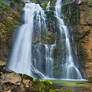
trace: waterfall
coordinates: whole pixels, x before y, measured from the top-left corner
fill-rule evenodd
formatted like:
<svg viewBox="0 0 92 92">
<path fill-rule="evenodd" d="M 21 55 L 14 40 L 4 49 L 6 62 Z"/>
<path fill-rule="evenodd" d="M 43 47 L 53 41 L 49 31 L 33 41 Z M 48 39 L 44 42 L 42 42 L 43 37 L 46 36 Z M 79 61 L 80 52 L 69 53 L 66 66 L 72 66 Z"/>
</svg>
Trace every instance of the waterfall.
<svg viewBox="0 0 92 92">
<path fill-rule="evenodd" d="M 49 1 L 46 8 L 47 11 L 50 11 L 50 1 Z"/>
<path fill-rule="evenodd" d="M 64 45 L 65 45 L 66 50 L 65 48 L 66 52 L 66 57 L 64 61 L 63 60 L 63 59 L 61 60 L 65 63 L 62 63 L 62 75 L 61 75 L 63 79 L 82 79 L 82 76 L 80 70 L 77 68 L 80 66 L 78 66 L 74 63 L 74 59 L 72 53 L 73 55 L 70 41 L 70 36 L 69 31 L 67 27 L 64 23 L 63 19 L 61 18 L 62 12 L 62 0 L 57 0 L 55 7 L 55 14 L 57 21 L 60 32 L 61 39 L 61 43 Z M 78 60 L 75 61 L 76 63 L 77 61 Z"/>
<path fill-rule="evenodd" d="M 47 36 L 47 31 L 48 29 L 46 23 L 46 15 L 44 11 L 40 6 L 39 4 L 30 3 L 26 3 L 24 9 L 23 7 L 24 15 L 24 24 L 21 25 L 17 31 L 16 38 L 14 42 L 10 57 L 9 57 L 7 66 L 9 69 L 14 71 L 18 73 L 26 74 L 33 77 L 33 78 L 46 79 L 57 79 L 56 74 L 55 76 L 56 71 L 54 70 L 58 68 L 59 72 L 56 72 L 60 75 L 59 79 L 78 79 L 82 80 L 83 78 L 82 73 L 81 75 L 80 68 L 78 63 L 78 59 L 74 58 L 78 56 L 74 55 L 72 45 L 70 39 L 71 38 L 70 33 L 68 28 L 64 23 L 63 19 L 61 18 L 61 14 L 63 17 L 62 10 L 62 0 L 57 0 L 56 4 L 55 5 L 55 15 L 54 15 L 56 19 L 60 34 L 60 41 L 64 49 L 62 54 L 62 58 L 60 62 L 56 62 L 54 58 L 55 51 L 54 51 L 57 46 L 56 38 L 55 40 L 52 44 L 44 41 L 42 38 L 42 36 Z M 46 10 L 49 12 L 50 5 L 50 1 L 47 5 Z M 59 64 L 56 64 L 57 63 Z"/>
<path fill-rule="evenodd" d="M 9 69 L 14 71 L 18 73 L 26 74 L 31 76 L 34 77 L 33 72 L 37 74 L 39 74 L 39 76 L 45 78 L 45 76 L 34 67 L 32 63 L 32 40 L 34 28 L 34 16 L 35 16 L 37 21 L 35 22 L 37 22 L 38 30 L 41 31 L 41 25 L 44 24 L 46 28 L 45 21 L 45 16 L 44 12 L 40 6 L 39 4 L 30 3 L 26 3 L 24 9 L 23 8 L 24 14 L 24 23 L 19 29 L 17 33 L 16 39 L 14 43 L 10 57 L 8 60 L 9 61 L 7 66 L 8 66 Z"/>
<path fill-rule="evenodd" d="M 56 45 L 56 43 L 55 43 L 51 45 L 49 45 L 45 44 L 46 58 L 46 76 L 49 78 L 54 78 L 54 74 L 53 76 L 54 70 L 53 72 L 54 64 L 54 58 L 53 60 L 54 56 L 53 58 L 53 52 L 54 48 Z"/>
</svg>

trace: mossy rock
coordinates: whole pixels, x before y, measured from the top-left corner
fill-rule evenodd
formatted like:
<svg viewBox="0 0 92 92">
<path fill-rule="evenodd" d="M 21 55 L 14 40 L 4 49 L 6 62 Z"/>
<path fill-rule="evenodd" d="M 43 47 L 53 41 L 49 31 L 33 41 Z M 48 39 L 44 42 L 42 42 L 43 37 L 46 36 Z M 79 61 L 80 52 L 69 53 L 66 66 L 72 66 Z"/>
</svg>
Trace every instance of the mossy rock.
<svg viewBox="0 0 92 92">
<path fill-rule="evenodd" d="M 28 80 L 33 81 L 33 78 L 25 74 L 18 74 L 24 79 L 30 79 Z"/>
<path fill-rule="evenodd" d="M 42 80 L 43 83 L 48 85 L 48 84 L 52 85 L 53 84 L 52 81 L 48 80 Z"/>
<path fill-rule="evenodd" d="M 39 84 L 40 82 L 40 80 L 38 79 L 33 79 L 33 83 Z"/>
</svg>

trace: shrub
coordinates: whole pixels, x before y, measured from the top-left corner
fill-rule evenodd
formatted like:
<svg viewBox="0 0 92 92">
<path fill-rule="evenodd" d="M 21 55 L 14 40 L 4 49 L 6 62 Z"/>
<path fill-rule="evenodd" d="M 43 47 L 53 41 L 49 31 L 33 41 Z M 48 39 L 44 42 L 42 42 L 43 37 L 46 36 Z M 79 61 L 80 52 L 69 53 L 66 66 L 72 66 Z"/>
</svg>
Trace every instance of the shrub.
<svg viewBox="0 0 92 92">
<path fill-rule="evenodd" d="M 88 6 L 92 6 L 92 1 L 88 1 L 87 5 L 88 3 Z"/>
<path fill-rule="evenodd" d="M 46 3 L 42 3 L 40 6 L 43 8 L 46 8 L 47 4 L 48 4 L 48 2 L 44 2 Z"/>
<path fill-rule="evenodd" d="M 4 9 L 10 8 L 9 5 L 2 0 L 0 0 L 0 7 Z"/>
<path fill-rule="evenodd" d="M 88 77 L 88 82 L 91 83 L 92 83 L 92 77 L 90 77 L 89 79 Z"/>
</svg>

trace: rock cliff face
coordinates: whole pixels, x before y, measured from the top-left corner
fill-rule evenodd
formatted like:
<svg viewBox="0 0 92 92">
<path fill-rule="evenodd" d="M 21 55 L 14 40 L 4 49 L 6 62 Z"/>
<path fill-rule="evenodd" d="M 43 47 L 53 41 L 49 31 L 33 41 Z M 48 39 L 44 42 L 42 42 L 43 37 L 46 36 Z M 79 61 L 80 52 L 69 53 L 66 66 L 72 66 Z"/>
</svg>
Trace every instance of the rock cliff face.
<svg viewBox="0 0 92 92">
<path fill-rule="evenodd" d="M 92 65 L 92 5 L 92 1 L 90 0 L 63 0 L 66 5 L 63 11 L 64 11 L 65 15 L 64 18 L 68 26 L 70 24 L 74 29 L 75 40 L 77 48 L 79 60 L 81 64 L 84 68 L 86 72 L 88 77 L 92 77 L 92 71 L 91 73 L 92 67 L 91 69 Z M 8 53 L 11 46 L 12 34 L 13 36 L 14 31 L 18 26 L 20 23 L 21 7 L 20 9 L 17 3 L 10 4 L 10 2 L 1 4 L 3 2 L 0 2 L 0 34 L 0 60 L 6 61 L 8 57 L 9 54 Z M 46 39 L 46 42 L 44 38 L 42 41 L 43 43 L 47 43 L 51 44 L 53 43 L 55 39 L 59 39 L 54 37 L 56 36 L 55 29 L 56 31 L 57 29 L 58 28 L 54 28 L 54 23 L 50 23 L 51 22 L 54 22 L 50 20 L 48 30 L 48 38 L 49 40 Z M 48 2 L 48 0 L 40 1 L 42 0 L 31 0 L 32 2 L 41 3 L 41 6 L 44 7 L 47 5 L 43 4 L 44 2 Z M 51 19 L 52 20 L 53 20 L 53 15 L 52 17 L 53 12 L 50 12 L 47 17 L 52 16 Z M 57 55 L 62 53 L 57 52 L 60 49 L 56 48 L 56 51 Z M 73 3 L 69 4 L 67 4 L 74 1 L 78 2 L 76 3 L 78 4 Z M 52 37 L 49 36 L 52 34 L 55 33 L 55 35 Z M 25 2 L 29 2 L 29 0 L 22 0 Z M 60 57 L 55 57 L 56 61 L 58 61 L 58 58 Z M 51 1 L 54 6 L 53 2 L 55 2 L 55 0 L 51 0 Z M 4 0 L 5 3 L 7 0 Z M 36 41 L 35 39 L 34 42 Z M 68 20 L 67 18 L 68 16 Z"/>
<path fill-rule="evenodd" d="M 79 6 L 80 10 L 80 22 L 77 26 L 77 30 L 78 34 L 75 34 L 77 38 L 77 42 L 78 52 L 79 59 L 83 66 L 84 66 L 88 77 L 92 77 L 92 71 L 91 73 L 92 67 L 92 7 L 89 6 L 88 3 L 83 3 L 85 4 L 82 4 Z"/>
<path fill-rule="evenodd" d="M 65 16 L 64 17 L 65 20 L 68 26 L 71 26 L 73 29 L 75 40 L 75 41 L 77 48 L 77 52 L 79 60 L 79 61 L 81 65 L 85 70 L 88 78 L 91 77 L 92 77 L 92 71 L 91 73 L 92 67 L 92 1 L 88 0 L 78 0 L 80 1 L 76 0 L 77 3 L 70 3 L 64 6 L 63 9 L 64 7 L 63 11 Z M 81 3 L 78 3 L 79 2 Z"/>
<path fill-rule="evenodd" d="M 0 60 L 6 61 L 8 57 L 8 53 L 11 46 L 11 42 L 13 34 L 13 33 L 16 29 L 20 23 L 21 18 L 20 14 L 21 16 L 21 7 L 19 7 L 19 4 L 14 2 L 12 2 L 5 0 L 4 1 L 0 0 Z"/>
</svg>

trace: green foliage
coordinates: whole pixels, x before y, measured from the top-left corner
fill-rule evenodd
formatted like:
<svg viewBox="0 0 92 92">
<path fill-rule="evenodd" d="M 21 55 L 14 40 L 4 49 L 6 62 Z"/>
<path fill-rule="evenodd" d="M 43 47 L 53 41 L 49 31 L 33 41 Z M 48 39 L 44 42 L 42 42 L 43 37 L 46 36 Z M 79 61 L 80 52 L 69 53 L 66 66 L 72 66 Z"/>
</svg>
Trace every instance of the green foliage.
<svg viewBox="0 0 92 92">
<path fill-rule="evenodd" d="M 22 0 L 10 0 L 13 4 L 15 2 L 20 4 L 21 2 L 22 4 Z"/>
<path fill-rule="evenodd" d="M 6 11 L 5 11 L 1 9 L 0 10 L 0 14 L 7 15 Z"/>
<path fill-rule="evenodd" d="M 92 21 L 92 16 L 88 19 Z"/>
<path fill-rule="evenodd" d="M 40 80 L 38 79 L 33 79 L 33 82 L 37 84 L 41 83 L 40 82 Z"/>
<path fill-rule="evenodd" d="M 37 3 L 37 0 L 32 0 L 33 3 Z"/>
<path fill-rule="evenodd" d="M 71 92 L 73 91 L 69 89 L 65 89 L 67 90 L 63 92 Z"/>
<path fill-rule="evenodd" d="M 0 0 L 0 32 L 1 36 L 0 34 L 1 38 L 1 41 L 0 42 L 3 44 L 7 43 L 8 41 L 9 43 L 10 38 L 11 40 L 12 34 L 16 28 L 19 24 L 19 20 L 18 20 L 20 17 L 20 13 L 14 10 L 6 3 L 2 0 Z"/>
<path fill-rule="evenodd" d="M 44 33 L 42 36 L 42 38 L 44 41 L 48 41 L 47 37 Z"/>
<path fill-rule="evenodd" d="M 51 33 L 50 37 L 53 39 L 55 36 L 55 34 L 53 33 Z"/>
<path fill-rule="evenodd" d="M 43 8 L 47 8 L 46 7 L 48 3 L 49 2 L 45 2 L 39 5 Z"/>
<path fill-rule="evenodd" d="M 50 7 L 52 8 L 55 4 L 56 0 L 51 0 Z"/>
<path fill-rule="evenodd" d="M 53 87 L 51 87 L 53 83 L 52 82 L 48 80 L 44 80 L 40 81 L 39 79 L 33 79 L 33 83 L 34 87 L 39 91 L 36 92 L 57 92 L 51 88 Z"/>
<path fill-rule="evenodd" d="M 50 4 L 50 8 L 54 7 L 54 5 L 56 1 L 57 0 L 51 0 Z M 48 3 L 49 2 L 45 2 L 39 5 L 43 8 L 47 8 L 46 7 Z"/>
<path fill-rule="evenodd" d="M 48 80 L 42 80 L 43 83 L 52 85 L 53 84 L 52 81 Z"/>
<path fill-rule="evenodd" d="M 10 8 L 9 5 L 2 0 L 0 0 L 0 7 L 4 9 Z"/>
<path fill-rule="evenodd" d="M 57 92 L 55 90 L 51 89 L 50 88 L 49 92 Z"/>
<path fill-rule="evenodd" d="M 55 33 L 53 32 L 49 33 L 46 34 L 48 35 L 44 34 L 42 36 L 42 40 L 48 43 L 53 43 L 55 40 Z"/>
<path fill-rule="evenodd" d="M 87 5 L 90 6 L 92 6 L 92 1 L 88 1 Z"/>
<path fill-rule="evenodd" d="M 33 78 L 25 74 L 20 74 L 20 76 L 24 79 L 29 79 L 31 82 L 33 79 Z"/>
<path fill-rule="evenodd" d="M 20 8 L 24 8 L 23 7 L 24 4 L 22 0 L 10 0 L 11 2 L 11 6 L 10 4 L 11 7 L 15 5 L 17 3 L 18 4 Z"/>
<path fill-rule="evenodd" d="M 90 12 L 89 13 L 89 20 L 91 20 L 92 22 L 92 11 Z"/>
<path fill-rule="evenodd" d="M 91 83 L 92 83 L 92 77 L 90 77 L 89 79 L 88 77 L 88 82 Z"/>
<path fill-rule="evenodd" d="M 71 26 L 78 24 L 79 24 L 80 19 L 79 21 L 80 17 L 80 13 L 79 10 L 80 12 L 78 5 L 75 3 L 70 4 L 65 5 L 62 7 L 62 11 L 64 15 L 63 17 L 65 21 L 68 25 L 73 25 Z M 66 1 L 67 0 L 65 0 L 65 1 Z"/>
</svg>

